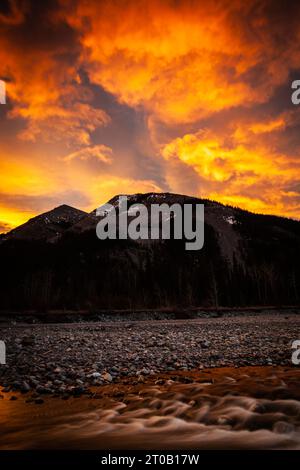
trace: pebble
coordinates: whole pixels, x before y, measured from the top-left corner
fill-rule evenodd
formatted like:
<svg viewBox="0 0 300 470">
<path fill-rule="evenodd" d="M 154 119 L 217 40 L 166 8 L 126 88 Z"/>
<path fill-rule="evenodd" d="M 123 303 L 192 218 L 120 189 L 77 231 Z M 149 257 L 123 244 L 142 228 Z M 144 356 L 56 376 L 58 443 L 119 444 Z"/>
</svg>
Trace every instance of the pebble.
<svg viewBox="0 0 300 470">
<path fill-rule="evenodd" d="M 101 376 L 101 374 L 97 372 L 95 372 L 91 374 L 91 377 L 96 378 L 100 378 Z"/>
<path fill-rule="evenodd" d="M 108 382 L 112 382 L 113 379 L 110 373 L 107 372 L 102 375 L 103 380 L 107 381 Z"/>
</svg>

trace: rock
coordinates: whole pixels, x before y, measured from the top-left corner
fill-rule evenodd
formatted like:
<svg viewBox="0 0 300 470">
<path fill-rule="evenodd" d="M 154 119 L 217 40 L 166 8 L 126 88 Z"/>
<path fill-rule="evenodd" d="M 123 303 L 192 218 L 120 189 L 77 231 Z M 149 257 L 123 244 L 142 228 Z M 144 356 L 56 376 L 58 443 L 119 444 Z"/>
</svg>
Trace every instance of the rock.
<svg viewBox="0 0 300 470">
<path fill-rule="evenodd" d="M 62 385 L 63 383 L 63 381 L 55 379 L 53 382 L 53 385 L 58 386 Z"/>
<path fill-rule="evenodd" d="M 29 392 L 31 388 L 30 388 L 29 384 L 25 381 L 24 381 L 21 386 L 20 388 L 21 392 L 25 393 Z"/>
<path fill-rule="evenodd" d="M 18 397 L 17 397 L 13 395 L 10 397 L 10 401 L 14 401 L 18 400 Z"/>
<path fill-rule="evenodd" d="M 47 394 L 52 393 L 52 390 L 48 387 L 39 385 L 39 386 L 36 387 L 36 389 L 37 393 L 42 394 Z"/>
<path fill-rule="evenodd" d="M 167 386 L 168 385 L 173 385 L 174 383 L 174 381 L 170 379 L 165 382 Z"/>
<path fill-rule="evenodd" d="M 110 374 L 107 372 L 102 375 L 102 379 L 107 382 L 112 382 L 113 378 L 112 378 L 111 374 Z"/>
<path fill-rule="evenodd" d="M 14 381 L 12 385 L 14 391 L 15 390 L 19 390 L 21 387 L 21 386 L 20 382 L 16 381 Z"/>
<path fill-rule="evenodd" d="M 165 380 L 161 379 L 159 379 L 155 381 L 155 385 L 164 385 L 166 383 Z"/>
<path fill-rule="evenodd" d="M 206 349 L 210 347 L 211 343 L 211 342 L 207 340 L 203 340 L 199 342 L 201 343 L 200 344 L 201 348 Z"/>
<path fill-rule="evenodd" d="M 189 378 L 191 377 L 183 376 L 183 377 L 181 376 L 179 380 L 182 383 L 188 384 L 189 383 L 193 383 L 193 379 Z"/>
<path fill-rule="evenodd" d="M 38 398 L 34 400 L 34 403 L 37 404 L 43 404 L 44 402 L 45 401 L 41 398 Z"/>
<path fill-rule="evenodd" d="M 77 397 L 85 393 L 86 389 L 83 387 L 76 387 L 72 390 L 72 394 L 76 397 L 77 395 Z"/>
<path fill-rule="evenodd" d="M 91 374 L 91 377 L 96 379 L 101 377 L 101 374 L 99 372 L 95 372 Z"/>
<path fill-rule="evenodd" d="M 150 372 L 146 369 L 144 368 L 140 370 L 139 369 L 136 373 L 136 376 L 148 375 L 149 373 Z"/>
</svg>

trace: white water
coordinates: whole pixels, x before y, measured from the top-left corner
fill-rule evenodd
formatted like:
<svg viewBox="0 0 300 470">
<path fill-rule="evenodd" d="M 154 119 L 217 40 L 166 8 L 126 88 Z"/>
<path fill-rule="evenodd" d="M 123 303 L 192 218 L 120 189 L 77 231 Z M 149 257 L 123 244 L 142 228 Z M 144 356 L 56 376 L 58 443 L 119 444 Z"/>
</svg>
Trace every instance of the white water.
<svg viewBox="0 0 300 470">
<path fill-rule="evenodd" d="M 174 449 L 178 448 L 217 449 L 262 449 L 277 448 L 300 449 L 300 401 L 293 399 L 283 399 L 275 400 L 230 394 L 221 397 L 207 392 L 211 386 L 204 384 L 175 384 L 164 390 L 156 386 L 147 386 L 138 392 L 127 395 L 124 402 L 114 401 L 89 412 L 70 414 L 43 418 L 33 424 L 27 423 L 26 427 L 12 428 L 4 440 L 1 448 L 45 448 L 114 449 L 118 448 L 147 449 Z M 226 378 L 235 394 L 235 379 Z M 67 405 L 61 400 L 61 408 Z M 286 387 L 283 382 L 280 387 Z"/>
</svg>

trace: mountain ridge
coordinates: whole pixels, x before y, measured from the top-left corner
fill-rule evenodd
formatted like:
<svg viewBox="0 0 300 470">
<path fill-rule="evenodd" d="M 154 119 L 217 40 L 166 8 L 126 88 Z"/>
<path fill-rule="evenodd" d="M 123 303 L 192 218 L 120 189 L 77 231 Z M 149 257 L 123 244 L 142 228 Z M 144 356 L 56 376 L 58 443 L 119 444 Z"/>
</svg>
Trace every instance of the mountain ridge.
<svg viewBox="0 0 300 470">
<path fill-rule="evenodd" d="M 256 216 L 260 216 L 268 218 L 273 218 L 284 219 L 289 221 L 300 222 L 298 219 L 274 214 L 266 214 L 252 211 L 228 204 L 224 204 L 215 200 L 204 198 L 199 198 L 195 196 L 191 196 L 177 193 L 165 192 L 150 192 L 146 193 L 137 193 L 131 194 L 121 193 L 114 196 L 106 202 L 116 206 L 120 196 L 127 196 L 129 204 L 128 207 L 133 204 L 138 203 L 145 203 L 149 205 L 149 197 L 157 203 L 167 203 L 171 204 L 176 203 L 203 203 L 212 207 L 221 207 L 229 209 L 227 210 L 241 211 Z M 93 209 L 90 213 L 66 204 L 62 204 L 47 211 L 37 215 L 29 219 L 24 223 L 0 235 L 4 239 L 11 234 L 15 234 L 20 230 L 26 227 L 29 223 L 34 221 L 39 218 L 63 209 L 71 210 L 78 214 L 78 219 L 73 222 L 68 229 L 72 228 L 71 225 L 75 228 L 76 231 L 80 232 L 91 228 L 90 225 L 94 228 L 95 223 L 98 219 L 96 215 L 97 208 Z M 165 200 L 161 200 L 162 197 Z"/>
<path fill-rule="evenodd" d="M 0 245 L 0 310 L 16 310 L 31 309 L 44 312 L 50 309 L 88 310 L 115 309 L 175 308 L 200 306 L 207 307 L 235 307 L 261 305 L 296 305 L 300 303 L 300 221 L 277 216 L 256 214 L 209 200 L 165 193 L 130 194 L 129 205 L 144 201 L 148 204 L 158 201 L 203 203 L 205 207 L 205 238 L 203 250 L 186 252 L 184 240 L 98 240 L 95 229 L 98 219 L 94 210 L 90 213 L 76 212 L 74 223 L 63 223 L 60 231 L 55 223 L 48 237 L 7 237 Z M 109 201 L 117 205 L 118 195 Z M 42 217 L 42 228 L 49 226 Z"/>
</svg>

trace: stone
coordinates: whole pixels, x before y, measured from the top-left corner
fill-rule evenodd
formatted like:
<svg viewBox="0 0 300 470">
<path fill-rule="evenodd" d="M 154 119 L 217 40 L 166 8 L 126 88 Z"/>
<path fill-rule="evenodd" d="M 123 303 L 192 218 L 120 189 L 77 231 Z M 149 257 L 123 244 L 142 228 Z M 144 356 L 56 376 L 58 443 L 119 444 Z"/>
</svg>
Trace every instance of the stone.
<svg viewBox="0 0 300 470">
<path fill-rule="evenodd" d="M 21 392 L 25 393 L 29 392 L 31 388 L 30 388 L 29 384 L 25 381 L 24 381 L 21 386 L 20 388 Z"/>
<path fill-rule="evenodd" d="M 202 340 L 201 342 L 200 340 L 200 344 L 201 348 L 205 349 L 209 348 L 211 344 L 210 341 L 206 340 Z"/>
<path fill-rule="evenodd" d="M 95 372 L 91 374 L 92 379 L 93 378 L 97 378 L 96 379 L 101 377 L 101 374 L 99 372 Z"/>
<path fill-rule="evenodd" d="M 113 379 L 110 373 L 107 372 L 102 375 L 102 379 L 107 382 L 112 382 Z"/>
</svg>

